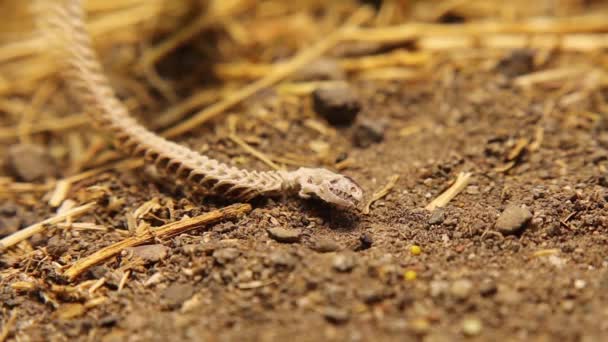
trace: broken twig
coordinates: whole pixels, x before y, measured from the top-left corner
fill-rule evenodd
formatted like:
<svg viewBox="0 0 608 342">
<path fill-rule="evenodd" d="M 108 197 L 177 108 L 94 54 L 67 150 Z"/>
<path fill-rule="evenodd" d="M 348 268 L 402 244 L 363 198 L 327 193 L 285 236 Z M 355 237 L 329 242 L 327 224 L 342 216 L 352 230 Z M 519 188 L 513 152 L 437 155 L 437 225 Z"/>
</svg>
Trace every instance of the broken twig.
<svg viewBox="0 0 608 342">
<path fill-rule="evenodd" d="M 445 191 L 426 206 L 426 210 L 432 211 L 437 208 L 445 206 L 450 201 L 467 186 L 470 180 L 472 173 L 466 172 L 461 172 L 452 186 L 451 186 Z"/>
<path fill-rule="evenodd" d="M 388 183 L 373 194 L 371 198 L 366 204 L 362 211 L 364 215 L 365 214 L 369 214 L 370 210 L 370 206 L 376 201 L 382 198 L 388 194 L 396 184 L 399 179 L 399 175 L 394 175 L 389 178 L 389 179 Z"/>
<path fill-rule="evenodd" d="M 162 239 L 172 237 L 177 235 L 200 227 L 206 224 L 214 223 L 224 219 L 232 219 L 237 218 L 251 210 L 251 205 L 247 204 L 236 204 L 198 216 L 164 225 L 154 230 L 144 230 L 137 235 L 123 240 L 102 249 L 76 262 L 64 272 L 64 276 L 70 280 L 73 280 L 89 268 L 111 257 L 116 255 L 126 248 L 140 245 L 150 241 L 156 238 Z"/>
</svg>

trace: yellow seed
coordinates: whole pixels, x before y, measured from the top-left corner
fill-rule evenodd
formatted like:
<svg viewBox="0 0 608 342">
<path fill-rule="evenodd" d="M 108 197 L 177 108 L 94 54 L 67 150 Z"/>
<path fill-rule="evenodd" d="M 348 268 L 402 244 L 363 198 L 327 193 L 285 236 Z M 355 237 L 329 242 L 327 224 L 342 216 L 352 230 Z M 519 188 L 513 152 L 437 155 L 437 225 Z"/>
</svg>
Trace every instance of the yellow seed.
<svg viewBox="0 0 608 342">
<path fill-rule="evenodd" d="M 415 271 L 411 270 L 407 270 L 404 274 L 404 276 L 405 280 L 410 281 L 416 280 L 417 276 L 417 273 Z"/>
<path fill-rule="evenodd" d="M 410 250 L 411 254 L 417 256 L 415 255 L 420 255 L 422 251 L 420 246 L 416 245 L 412 245 L 410 248 Z"/>
</svg>

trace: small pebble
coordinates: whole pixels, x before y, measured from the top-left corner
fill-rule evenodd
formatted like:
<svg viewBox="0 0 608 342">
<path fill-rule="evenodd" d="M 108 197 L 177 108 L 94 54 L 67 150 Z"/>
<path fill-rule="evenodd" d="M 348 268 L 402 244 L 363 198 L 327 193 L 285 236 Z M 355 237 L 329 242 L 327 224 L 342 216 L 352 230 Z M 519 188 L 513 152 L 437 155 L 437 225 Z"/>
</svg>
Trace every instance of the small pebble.
<svg viewBox="0 0 608 342">
<path fill-rule="evenodd" d="M 126 248 L 125 251 L 130 254 L 132 253 L 133 256 L 140 258 L 146 262 L 150 262 L 153 263 L 163 259 L 169 254 L 170 248 L 160 244 L 154 244 L 152 245 L 146 245 Z"/>
<path fill-rule="evenodd" d="M 212 255 L 216 262 L 222 265 L 227 263 L 235 259 L 240 255 L 240 251 L 236 248 L 228 247 L 229 248 L 225 248 L 219 249 L 214 251 Z"/>
<path fill-rule="evenodd" d="M 443 209 L 439 208 L 433 211 L 430 216 L 428 223 L 432 225 L 437 225 L 442 223 L 445 219 L 445 212 Z"/>
<path fill-rule="evenodd" d="M 421 247 L 417 245 L 412 245 L 410 248 L 410 253 L 415 256 L 420 255 L 422 252 Z"/>
<path fill-rule="evenodd" d="M 487 297 L 492 296 L 496 294 L 498 290 L 496 283 L 493 280 L 489 279 L 485 279 L 480 285 L 479 292 L 482 296 Z"/>
<path fill-rule="evenodd" d="M 450 291 L 452 295 L 458 299 L 462 300 L 468 298 L 470 294 L 473 287 L 473 283 L 469 280 L 465 279 L 461 279 L 453 282 L 450 288 Z"/>
<path fill-rule="evenodd" d="M 576 307 L 576 303 L 572 300 L 565 300 L 560 303 L 561 308 L 566 312 L 569 313 L 573 312 Z"/>
<path fill-rule="evenodd" d="M 480 190 L 478 186 L 471 185 L 466 188 L 466 193 L 469 194 L 475 195 L 480 193 Z"/>
<path fill-rule="evenodd" d="M 327 238 L 322 237 L 315 240 L 310 248 L 317 252 L 322 253 L 334 252 L 340 249 L 340 246 L 335 240 Z"/>
<path fill-rule="evenodd" d="M 431 326 L 430 322 L 427 319 L 423 318 L 418 318 L 411 321 L 410 322 L 410 328 L 413 333 L 417 335 L 423 335 L 427 334 L 430 330 Z"/>
<path fill-rule="evenodd" d="M 332 265 L 334 269 L 335 270 L 339 272 L 348 272 L 352 270 L 355 266 L 355 258 L 353 255 L 349 254 L 338 254 L 334 256 L 333 260 Z"/>
<path fill-rule="evenodd" d="M 377 303 L 381 301 L 385 298 L 386 294 L 385 290 L 380 284 L 376 284 L 372 283 L 373 284 L 366 284 L 366 286 L 362 286 L 357 292 L 362 301 L 367 304 L 372 304 Z"/>
<path fill-rule="evenodd" d="M 288 243 L 294 243 L 299 241 L 301 235 L 299 231 L 294 229 L 288 229 L 280 227 L 275 227 L 267 230 L 270 237 L 275 240 L 279 242 Z"/>
<path fill-rule="evenodd" d="M 415 271 L 411 270 L 406 270 L 404 274 L 404 279 L 407 281 L 413 281 L 417 279 L 417 274 Z"/>
<path fill-rule="evenodd" d="M 290 269 L 294 268 L 298 260 L 292 254 L 285 251 L 276 251 L 270 254 L 269 259 L 273 266 L 281 268 Z"/>
<path fill-rule="evenodd" d="M 350 314 L 347 310 L 335 307 L 326 307 L 323 311 L 323 315 L 328 322 L 335 324 L 343 324 L 347 322 L 350 318 Z"/>
<path fill-rule="evenodd" d="M 574 286 L 575 288 L 581 290 L 579 289 L 584 289 L 586 286 L 586 281 L 581 279 L 576 279 L 574 282 Z"/>
<path fill-rule="evenodd" d="M 191 284 L 185 283 L 173 283 L 164 290 L 161 295 L 161 304 L 165 307 L 169 309 L 174 309 L 179 307 L 183 302 L 192 297 L 194 293 L 194 289 Z"/>
<path fill-rule="evenodd" d="M 68 250 L 68 245 L 60 236 L 56 235 L 52 237 L 47 241 L 47 243 L 46 250 L 49 255 L 54 258 L 58 258 Z"/>
<path fill-rule="evenodd" d="M 346 83 L 343 84 L 321 87 L 313 92 L 313 107 L 315 112 L 326 119 L 331 125 L 348 125 L 354 122 L 357 115 L 361 109 L 361 104 L 358 96 L 354 90 Z"/>
<path fill-rule="evenodd" d="M 438 297 L 444 294 L 448 291 L 449 287 L 449 286 L 448 282 L 440 280 L 436 280 L 431 282 L 430 281 L 429 288 L 431 297 Z"/>
<path fill-rule="evenodd" d="M 366 233 L 365 233 L 361 235 L 360 235 L 359 239 L 360 245 L 355 249 L 358 251 L 369 249 L 373 244 L 373 238 L 370 234 Z"/>
<path fill-rule="evenodd" d="M 121 319 L 120 315 L 114 314 L 109 314 L 99 319 L 98 324 L 102 327 L 111 327 L 117 324 Z"/>
<path fill-rule="evenodd" d="M 45 148 L 41 146 L 32 144 L 16 144 L 9 147 L 7 155 L 7 165 L 10 172 L 17 178 L 22 181 L 30 182 L 40 180 L 57 175 L 57 171 L 52 159 Z"/>
<path fill-rule="evenodd" d="M 506 235 L 511 234 L 517 233 L 524 228 L 527 223 L 532 219 L 533 215 L 527 208 L 512 204 L 508 205 L 498 218 L 496 222 L 495 227 L 499 232 Z"/>
<path fill-rule="evenodd" d="M 366 148 L 372 145 L 383 141 L 386 128 L 385 124 L 379 121 L 366 118 L 358 121 L 355 127 L 353 135 L 353 142 L 356 147 L 362 148 Z"/>
<path fill-rule="evenodd" d="M 468 318 L 462 321 L 462 329 L 464 334 L 468 336 L 475 336 L 480 334 L 482 330 L 483 326 L 481 321 L 479 319 L 475 318 Z"/>
<path fill-rule="evenodd" d="M 388 332 L 397 334 L 398 333 L 403 333 L 407 330 L 408 326 L 407 322 L 405 319 L 401 318 L 392 318 L 384 317 L 379 323 L 382 329 Z"/>
</svg>

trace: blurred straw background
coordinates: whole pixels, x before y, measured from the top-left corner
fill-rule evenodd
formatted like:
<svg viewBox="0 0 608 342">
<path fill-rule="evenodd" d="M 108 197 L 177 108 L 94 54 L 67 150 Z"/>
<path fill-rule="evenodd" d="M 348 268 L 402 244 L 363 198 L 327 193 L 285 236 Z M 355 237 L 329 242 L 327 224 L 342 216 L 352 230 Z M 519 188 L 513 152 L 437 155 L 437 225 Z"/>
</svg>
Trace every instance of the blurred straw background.
<svg viewBox="0 0 608 342">
<path fill-rule="evenodd" d="M 319 84 L 297 81 L 296 70 L 321 57 L 331 58 L 352 79 L 375 80 L 416 80 L 429 78 L 440 64 L 464 68 L 495 65 L 509 50 L 530 48 L 536 49 L 535 64 L 546 65 L 554 52 L 560 50 L 585 54 L 588 65 L 574 71 L 561 68 L 520 80 L 516 84 L 529 85 L 592 70 L 596 72 L 592 88 L 606 83 L 608 36 L 608 2 L 587 0 L 505 1 L 481 0 L 407 1 L 403 0 L 370 1 L 194 0 L 85 0 L 88 17 L 88 26 L 101 59 L 117 92 L 136 116 L 144 116 L 149 127 L 159 130 L 178 125 L 164 134 L 172 137 L 190 131 L 261 90 L 273 86 L 283 94 L 294 96 L 310 93 Z M 8 145 L 18 143 L 34 143 L 46 146 L 55 160 L 61 161 L 61 177 L 73 176 L 118 158 L 101 137 L 77 129 L 89 123 L 84 113 L 76 113 L 57 75 L 58 63 L 48 54 L 49 44 L 37 31 L 33 16 L 36 2 L 1 1 L 2 20 L 0 24 L 0 140 L 6 142 L 0 151 L 4 155 Z M 346 30 L 332 41 L 328 38 L 357 13 L 364 14 L 357 19 L 364 25 Z M 32 190 L 40 188 L 17 183 L 12 177 L 0 177 L 0 183 L 8 189 Z M 327 130 L 316 124 L 309 124 L 319 130 Z"/>
</svg>

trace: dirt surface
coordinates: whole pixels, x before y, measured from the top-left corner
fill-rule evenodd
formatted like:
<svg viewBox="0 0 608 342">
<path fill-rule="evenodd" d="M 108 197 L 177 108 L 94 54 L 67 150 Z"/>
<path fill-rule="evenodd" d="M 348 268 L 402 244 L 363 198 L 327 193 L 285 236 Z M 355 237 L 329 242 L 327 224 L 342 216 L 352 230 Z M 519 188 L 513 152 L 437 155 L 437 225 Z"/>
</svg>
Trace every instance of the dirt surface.
<svg viewBox="0 0 608 342">
<path fill-rule="evenodd" d="M 284 94 L 268 90 L 233 110 L 238 134 L 260 151 L 314 165 L 330 166 L 350 158 L 341 172 L 357 180 L 368 198 L 398 174 L 398 181 L 385 197 L 371 204 L 369 214 L 342 211 L 312 200 L 281 198 L 255 200 L 251 212 L 235 222 L 224 222 L 130 250 L 90 269 L 71 284 L 61 277 L 62 267 L 129 236 L 129 216 L 148 201 L 157 201 L 136 222 L 156 227 L 186 216 L 194 216 L 229 204 L 220 198 L 208 197 L 149 168 L 106 172 L 74 184 L 67 197 L 81 204 L 93 199 L 99 204 L 93 212 L 74 220 L 103 226 L 103 230 L 53 227 L 1 255 L 0 320 L 6 323 L 14 313 L 14 334 L 20 341 L 59 340 L 147 341 L 162 340 L 341 340 L 410 340 L 441 341 L 468 340 L 601 341 L 608 333 L 608 87 L 588 87 L 589 72 L 523 89 L 516 84 L 518 75 L 576 65 L 583 67 L 605 64 L 605 58 L 582 53 L 557 53 L 539 64 L 531 63 L 525 52 L 504 51 L 492 58 L 469 53 L 443 57 L 423 79 L 380 81 L 347 80 L 361 106 L 355 123 L 334 127 L 314 112 L 312 94 Z M 226 137 L 232 123 L 221 120 L 175 140 L 208 155 L 241 167 L 264 170 L 269 167 L 246 153 Z M 55 209 L 46 204 L 50 194 L 31 194 L 0 199 L 0 232 L 3 236 L 53 215 Z M 451 185 L 460 172 L 472 172 L 470 184 L 443 208 L 430 212 L 424 207 Z M 56 170 L 66 170 L 69 160 L 53 160 Z M 356 143 L 364 134 L 374 134 L 366 144 Z M 319 123 L 325 130 L 312 129 L 309 119 Z M 7 164 L 6 176 L 17 177 Z M 139 118 L 153 118 L 154 113 L 142 113 Z M 360 127 L 381 122 L 380 127 Z"/>
</svg>

